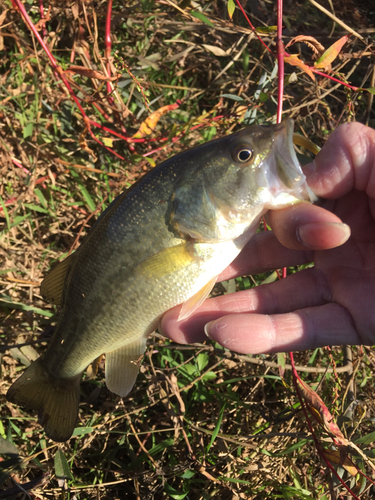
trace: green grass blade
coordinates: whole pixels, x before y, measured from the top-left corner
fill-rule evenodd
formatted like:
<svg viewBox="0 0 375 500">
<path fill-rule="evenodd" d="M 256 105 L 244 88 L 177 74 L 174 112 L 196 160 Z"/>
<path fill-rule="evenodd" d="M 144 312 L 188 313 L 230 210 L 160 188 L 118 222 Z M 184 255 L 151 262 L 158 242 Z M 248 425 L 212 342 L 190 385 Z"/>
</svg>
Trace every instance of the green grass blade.
<svg viewBox="0 0 375 500">
<path fill-rule="evenodd" d="M 207 447 L 207 452 L 209 451 L 213 444 L 219 432 L 221 425 L 225 408 L 226 407 L 226 403 L 225 402 L 220 411 L 216 425 L 214 430 L 209 444 Z"/>
</svg>

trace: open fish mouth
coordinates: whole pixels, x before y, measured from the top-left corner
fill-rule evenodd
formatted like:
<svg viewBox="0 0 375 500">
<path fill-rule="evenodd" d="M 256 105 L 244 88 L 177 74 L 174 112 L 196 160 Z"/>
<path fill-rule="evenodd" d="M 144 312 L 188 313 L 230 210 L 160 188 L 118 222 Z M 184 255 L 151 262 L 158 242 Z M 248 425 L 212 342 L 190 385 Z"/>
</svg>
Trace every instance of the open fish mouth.
<svg viewBox="0 0 375 500">
<path fill-rule="evenodd" d="M 271 203 L 272 207 L 282 208 L 282 206 L 303 201 L 316 202 L 317 198 L 307 184 L 305 176 L 298 161 L 293 142 L 294 120 L 288 119 L 280 123 L 275 133 L 273 149 L 273 158 L 270 167 L 270 173 L 269 186 L 273 198 Z"/>
</svg>

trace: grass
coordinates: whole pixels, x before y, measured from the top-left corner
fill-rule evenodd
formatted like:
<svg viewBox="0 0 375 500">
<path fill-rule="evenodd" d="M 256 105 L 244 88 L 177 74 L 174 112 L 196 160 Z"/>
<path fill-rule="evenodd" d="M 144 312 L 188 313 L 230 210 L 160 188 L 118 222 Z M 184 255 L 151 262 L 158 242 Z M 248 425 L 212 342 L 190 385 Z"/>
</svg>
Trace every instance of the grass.
<svg viewBox="0 0 375 500">
<path fill-rule="evenodd" d="M 149 140 L 131 144 L 94 126 L 93 134 L 124 159 L 99 145 L 86 130 L 84 120 L 51 69 L 46 56 L 8 0 L 0 8 L 0 43 L 4 44 L 0 73 L 0 231 L 0 290 L 1 384 L 0 453 L 1 457 L 0 498 L 82 499 L 212 499 L 334 498 L 344 491 L 321 463 L 287 369 L 282 380 L 278 367 L 286 361 L 282 356 L 241 356 L 209 343 L 179 347 L 156 334 L 151 336 L 136 387 L 124 401 L 106 390 L 102 364 L 96 378 L 83 381 L 79 421 L 73 438 L 62 445 L 46 439 L 34 416 L 7 402 L 4 394 L 26 365 L 45 350 L 56 321 L 57 309 L 41 300 L 38 285 L 52 264 L 78 246 L 102 209 L 155 164 L 186 148 L 227 133 L 244 121 L 271 122 L 276 112 L 277 79 L 274 59 L 254 37 L 237 8 L 231 23 L 225 3 L 218 1 L 180 3 L 148 1 L 114 6 L 111 25 L 113 66 L 119 76 L 114 85 L 113 102 L 107 100 L 105 82 L 73 73 L 68 77 L 89 119 L 130 138 L 151 112 L 181 100 L 179 107 L 162 116 Z M 338 420 L 342 431 L 373 457 L 373 353 L 368 349 L 338 349 L 296 353 L 296 364 L 311 371 L 301 372 L 301 377 L 317 391 Z M 312 79 L 298 68 L 286 65 L 285 114 L 297 120 L 296 130 L 321 146 L 337 124 L 355 119 L 375 125 L 371 94 L 356 93 L 325 78 Z M 103 61 L 106 3 L 67 4 L 51 2 L 47 23 L 48 43 L 59 64 L 66 70 L 74 56 L 74 64 L 100 70 Z M 366 3 L 333 1 L 336 15 L 368 40 L 367 46 L 353 36 L 343 50 L 343 57 L 335 60 L 332 68 L 357 87 L 373 87 L 371 12 Z M 284 2 L 285 39 L 301 34 L 314 35 L 326 48 L 345 33 L 337 23 L 333 30 L 333 21 L 309 2 Z M 339 463 L 334 466 L 361 499 L 372 498 L 371 484 L 351 475 Z M 251 16 L 255 27 L 276 25 L 274 3 L 260 3 Z M 275 278 L 270 274 L 237 279 L 237 287 L 243 289 Z M 34 23 L 40 20 L 38 4 L 31 0 L 24 4 Z M 302 42 L 294 51 L 311 64 L 312 52 Z M 354 376 L 339 372 L 350 354 L 354 360 Z M 274 50 L 275 33 L 260 36 Z M 359 405 L 351 402 L 346 390 L 355 391 Z M 327 439 L 327 432 L 315 425 L 316 436 Z M 366 470 L 360 457 L 355 458 L 358 467 Z"/>
</svg>

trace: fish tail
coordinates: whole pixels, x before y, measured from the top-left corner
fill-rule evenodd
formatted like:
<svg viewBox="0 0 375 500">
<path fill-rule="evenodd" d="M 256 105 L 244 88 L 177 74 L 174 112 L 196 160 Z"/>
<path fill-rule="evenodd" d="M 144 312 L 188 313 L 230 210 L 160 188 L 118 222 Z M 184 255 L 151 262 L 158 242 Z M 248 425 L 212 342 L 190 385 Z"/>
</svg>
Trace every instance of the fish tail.
<svg viewBox="0 0 375 500">
<path fill-rule="evenodd" d="M 9 389 L 6 396 L 9 401 L 32 409 L 38 411 L 39 422 L 45 428 L 45 432 L 48 437 L 55 441 L 62 442 L 68 440 L 71 436 L 74 430 L 77 418 L 80 393 L 80 374 L 76 377 L 68 379 L 57 379 L 49 374 L 44 367 L 42 357 L 30 364 L 20 378 L 17 379 Z"/>
</svg>

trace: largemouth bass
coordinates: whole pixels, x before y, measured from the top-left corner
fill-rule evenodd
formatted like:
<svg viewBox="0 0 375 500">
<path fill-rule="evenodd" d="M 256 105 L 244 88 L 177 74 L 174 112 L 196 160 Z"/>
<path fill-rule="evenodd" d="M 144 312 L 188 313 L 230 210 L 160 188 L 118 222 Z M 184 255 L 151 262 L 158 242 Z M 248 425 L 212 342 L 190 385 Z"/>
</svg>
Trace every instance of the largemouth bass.
<svg viewBox="0 0 375 500">
<path fill-rule="evenodd" d="M 157 166 L 130 190 L 121 194 L 102 214 L 80 247 L 50 272 L 41 285 L 42 295 L 63 308 L 52 339 L 45 353 L 28 367 L 6 394 L 9 401 L 37 410 L 47 436 L 56 441 L 65 441 L 71 436 L 77 419 L 80 391 L 80 378 L 87 366 L 104 353 L 106 384 L 109 389 L 120 396 L 126 396 L 135 384 L 139 362 L 145 351 L 147 336 L 155 330 L 162 314 L 174 306 L 183 304 L 179 319 L 187 318 L 210 293 L 217 277 L 234 259 L 255 232 L 261 216 L 269 209 L 279 209 L 301 201 L 312 201 L 313 195 L 307 185 L 293 149 L 293 120 L 287 120 L 281 124 L 268 127 L 253 126 L 178 154 Z"/>
</svg>

